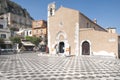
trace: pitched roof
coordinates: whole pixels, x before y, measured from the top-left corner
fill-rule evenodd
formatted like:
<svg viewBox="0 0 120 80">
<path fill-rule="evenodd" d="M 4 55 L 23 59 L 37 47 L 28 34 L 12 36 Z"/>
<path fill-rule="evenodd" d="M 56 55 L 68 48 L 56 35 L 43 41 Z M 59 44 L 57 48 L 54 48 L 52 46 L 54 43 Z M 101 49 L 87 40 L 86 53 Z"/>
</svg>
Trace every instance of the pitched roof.
<svg viewBox="0 0 120 80">
<path fill-rule="evenodd" d="M 95 23 L 89 18 L 78 10 L 73 9 L 61 6 L 60 8 L 55 11 L 57 12 L 61 9 L 67 9 L 78 12 L 78 13 L 88 20 L 92 23 L 94 24 L 106 32 L 108 31 L 102 27 L 96 23 Z"/>
</svg>

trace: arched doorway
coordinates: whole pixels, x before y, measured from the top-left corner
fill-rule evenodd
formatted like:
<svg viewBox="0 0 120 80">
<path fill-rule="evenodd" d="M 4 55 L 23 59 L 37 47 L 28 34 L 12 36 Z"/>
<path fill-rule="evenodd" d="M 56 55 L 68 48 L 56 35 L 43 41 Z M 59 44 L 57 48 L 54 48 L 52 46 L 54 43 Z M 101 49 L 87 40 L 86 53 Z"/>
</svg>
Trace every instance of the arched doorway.
<svg viewBox="0 0 120 80">
<path fill-rule="evenodd" d="M 90 46 L 89 42 L 85 41 L 82 43 L 82 55 L 90 55 Z"/>
<path fill-rule="evenodd" d="M 59 53 L 64 53 L 64 45 L 65 47 L 64 42 L 60 42 L 59 45 Z"/>
</svg>

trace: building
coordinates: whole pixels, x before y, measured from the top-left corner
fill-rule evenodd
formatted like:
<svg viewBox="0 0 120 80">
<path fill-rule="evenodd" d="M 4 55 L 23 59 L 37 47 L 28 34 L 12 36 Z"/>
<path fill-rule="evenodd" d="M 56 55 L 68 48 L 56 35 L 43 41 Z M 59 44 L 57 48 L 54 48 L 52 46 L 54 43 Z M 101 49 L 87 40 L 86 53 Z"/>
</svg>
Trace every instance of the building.
<svg viewBox="0 0 120 80">
<path fill-rule="evenodd" d="M 39 50 L 42 50 L 40 51 L 45 52 L 47 43 L 47 21 L 41 20 L 35 20 L 37 21 L 33 21 L 32 24 L 32 35 L 40 38 L 41 40 L 38 46 L 39 48 Z"/>
<path fill-rule="evenodd" d="M 52 3 L 48 5 L 48 45 L 50 54 L 55 54 L 57 53 L 65 55 L 77 55 L 75 56 L 82 55 L 104 55 L 118 57 L 118 35 L 115 31 L 115 29 L 110 29 L 112 28 L 106 29 L 105 29 L 97 24 L 97 20 L 96 19 L 93 21 L 91 20 L 86 16 L 82 13 L 77 10 L 72 9 L 63 7 L 62 6 L 58 9 L 56 11 L 56 7 L 55 3 Z"/>
<path fill-rule="evenodd" d="M 31 19 L 27 17 L 22 16 L 15 14 L 8 12 L 10 13 L 8 13 L 1 15 L 0 16 L 2 18 L 3 18 L 7 20 L 7 24 L 9 28 L 18 28 L 16 29 L 23 28 L 31 28 L 32 26 L 32 19 Z"/>
<path fill-rule="evenodd" d="M 118 37 L 118 56 L 120 59 L 120 34 Z"/>
<path fill-rule="evenodd" d="M 4 39 L 4 43 L 0 43 L 0 48 L 5 49 L 7 49 L 12 48 L 12 44 L 10 40 L 8 39 L 12 36 L 11 35 L 9 28 L 7 28 L 7 21 L 5 19 L 1 18 L 0 21 L 0 38 Z"/>
<path fill-rule="evenodd" d="M 32 36 L 32 28 L 20 28 L 19 31 L 14 32 L 17 33 L 15 34 L 21 37 Z"/>
<path fill-rule="evenodd" d="M 39 20 L 37 21 L 33 21 L 32 24 L 32 35 L 38 37 L 42 37 L 43 35 L 47 35 L 47 22 L 43 20 Z"/>
</svg>

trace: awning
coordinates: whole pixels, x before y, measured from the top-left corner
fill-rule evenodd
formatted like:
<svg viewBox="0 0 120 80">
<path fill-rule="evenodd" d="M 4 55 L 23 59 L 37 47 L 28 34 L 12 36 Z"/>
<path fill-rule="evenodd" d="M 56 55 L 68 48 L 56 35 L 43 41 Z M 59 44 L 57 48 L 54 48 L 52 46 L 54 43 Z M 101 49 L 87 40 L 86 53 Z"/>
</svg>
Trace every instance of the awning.
<svg viewBox="0 0 120 80">
<path fill-rule="evenodd" d="M 19 31 L 17 31 L 16 34 L 20 35 L 25 31 L 23 30 Z"/>
<path fill-rule="evenodd" d="M 35 46 L 33 43 L 29 42 L 23 42 L 21 43 L 25 46 Z"/>
<path fill-rule="evenodd" d="M 12 44 L 12 42 L 10 41 L 4 41 L 4 44 Z"/>
</svg>

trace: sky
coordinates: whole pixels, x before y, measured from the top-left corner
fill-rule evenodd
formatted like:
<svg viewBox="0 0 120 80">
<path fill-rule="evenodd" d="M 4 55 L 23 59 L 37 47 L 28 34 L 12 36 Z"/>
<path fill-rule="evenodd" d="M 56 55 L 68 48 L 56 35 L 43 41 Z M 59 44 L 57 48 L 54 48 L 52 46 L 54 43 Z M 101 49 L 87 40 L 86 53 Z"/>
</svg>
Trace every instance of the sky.
<svg viewBox="0 0 120 80">
<path fill-rule="evenodd" d="M 55 2 L 56 4 L 57 9 L 61 6 L 77 10 L 84 14 L 85 15 L 92 20 L 97 19 L 97 23 L 101 26 L 105 28 L 111 27 L 115 27 L 116 28 L 118 33 L 120 34 L 120 0 L 10 0 L 13 1 L 22 6 L 22 8 L 28 9 L 26 10 L 30 13 L 31 17 L 32 17 L 36 20 L 47 20 L 47 8 L 49 3 Z"/>
</svg>

